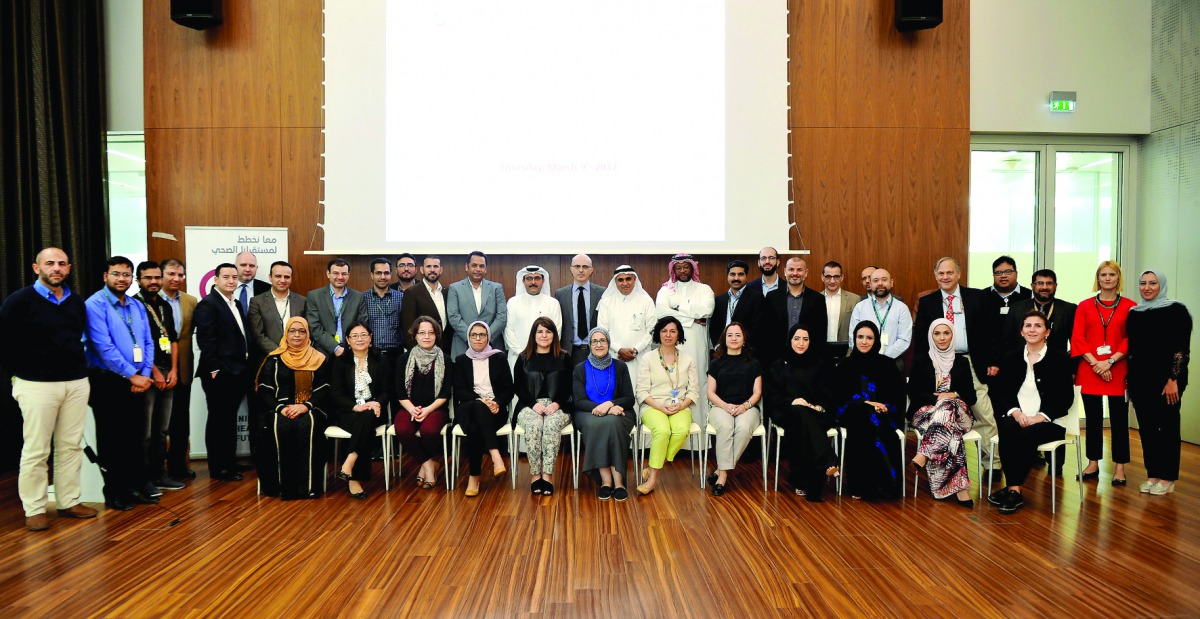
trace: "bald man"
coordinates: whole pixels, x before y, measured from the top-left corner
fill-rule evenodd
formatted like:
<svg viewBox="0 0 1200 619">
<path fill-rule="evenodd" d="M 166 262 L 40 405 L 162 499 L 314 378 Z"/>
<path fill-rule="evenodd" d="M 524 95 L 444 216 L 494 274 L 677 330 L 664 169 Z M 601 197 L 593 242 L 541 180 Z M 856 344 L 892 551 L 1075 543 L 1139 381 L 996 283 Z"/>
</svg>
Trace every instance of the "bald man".
<svg viewBox="0 0 1200 619">
<path fill-rule="evenodd" d="M 784 269 L 785 284 L 767 294 L 764 301 L 763 316 L 760 320 L 761 346 L 758 350 L 760 364 L 767 366 L 782 354 L 787 340 L 787 331 L 794 324 L 801 323 L 808 327 L 810 338 L 819 342 L 827 332 L 827 316 L 824 297 L 817 291 L 807 287 L 806 281 L 809 271 L 806 261 L 800 257 L 792 257 L 786 261 Z"/>
<path fill-rule="evenodd" d="M 234 293 L 234 297 L 242 303 L 243 313 L 243 319 L 247 318 L 249 309 L 249 298 L 271 291 L 271 285 L 264 281 L 256 279 L 258 265 L 256 257 L 251 252 L 241 252 L 234 258 L 238 273 L 238 286 Z"/>
<path fill-rule="evenodd" d="M 594 273 L 594 269 L 591 258 L 585 254 L 577 254 L 572 258 L 570 270 L 573 279 L 572 283 L 556 290 L 554 296 L 559 302 L 562 320 L 562 345 L 571 351 L 572 365 L 578 364 L 586 359 L 589 353 L 587 339 L 589 331 L 597 325 L 600 300 L 607 288 L 591 283 L 590 279 Z"/>
</svg>

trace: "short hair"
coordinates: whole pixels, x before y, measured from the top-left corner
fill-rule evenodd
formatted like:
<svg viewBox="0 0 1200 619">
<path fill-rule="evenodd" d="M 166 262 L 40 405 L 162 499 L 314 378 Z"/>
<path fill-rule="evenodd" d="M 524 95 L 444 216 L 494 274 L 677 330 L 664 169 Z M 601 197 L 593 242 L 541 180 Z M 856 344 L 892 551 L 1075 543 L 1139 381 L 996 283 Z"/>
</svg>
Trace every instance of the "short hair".
<svg viewBox="0 0 1200 619">
<path fill-rule="evenodd" d="M 752 358 L 749 352 L 749 348 L 747 344 L 749 335 L 745 326 L 741 323 L 737 321 L 732 321 L 723 329 L 718 343 L 713 353 L 713 359 L 719 359 L 727 355 L 726 343 L 725 345 L 727 335 L 730 328 L 735 327 L 739 328 L 743 335 L 743 352 L 740 356 L 741 360 L 748 363 Z"/>
<path fill-rule="evenodd" d="M 425 261 L 432 260 L 436 260 L 439 264 L 443 261 L 440 255 L 434 254 L 428 254 L 423 257 L 421 262 L 422 266 Z"/>
<path fill-rule="evenodd" d="M 160 265 L 163 270 L 176 265 L 186 270 L 186 266 L 182 260 L 175 258 L 168 258 L 159 262 Z"/>
<path fill-rule="evenodd" d="M 1016 271 L 1018 265 L 1013 257 L 1006 255 L 1001 255 L 993 261 L 992 266 L 993 270 L 1002 264 L 1011 264 Z"/>
<path fill-rule="evenodd" d="M 409 336 L 415 339 L 418 331 L 422 323 L 428 323 L 432 325 L 435 335 L 435 347 L 440 343 L 443 332 L 442 328 L 438 320 L 426 315 L 421 315 L 414 320 L 407 332 Z"/>
<path fill-rule="evenodd" d="M 876 265 L 868 265 L 863 267 L 863 270 L 868 269 L 876 269 L 881 268 Z M 935 268 L 936 270 L 936 265 Z"/>
<path fill-rule="evenodd" d="M 350 332 L 354 329 L 358 327 L 363 327 L 367 331 L 368 335 L 373 335 L 372 330 L 369 325 L 366 321 L 353 320 L 350 324 L 346 325 L 344 332 L 348 337 Z"/>
<path fill-rule="evenodd" d="M 220 263 L 214 270 L 214 276 L 219 277 L 222 270 L 227 268 L 235 270 L 235 274 L 237 272 L 237 268 L 234 264 L 225 262 L 227 263 Z"/>
<path fill-rule="evenodd" d="M 748 264 L 744 261 L 740 259 L 733 259 L 727 263 L 726 268 L 727 273 L 733 269 L 739 267 L 748 273 L 749 272 L 749 268 Z"/>
<path fill-rule="evenodd" d="M 108 268 L 120 265 L 126 265 L 132 270 L 134 266 L 131 260 L 123 256 L 116 255 L 109 258 L 105 261 L 105 271 L 107 272 Z"/>
<path fill-rule="evenodd" d="M 476 250 L 469 253 L 467 257 L 467 263 L 469 264 L 472 257 L 478 256 L 482 258 L 486 264 L 487 258 L 486 253 Z"/>
<path fill-rule="evenodd" d="M 1040 310 L 1035 307 L 1027 311 L 1023 316 L 1021 322 L 1022 328 L 1025 321 L 1026 320 L 1031 317 L 1036 317 L 1040 319 L 1045 327 L 1049 328 L 1049 324 L 1046 316 Z"/>
<path fill-rule="evenodd" d="M 294 267 L 289 262 L 285 261 L 274 261 L 270 266 L 268 271 L 268 275 L 273 274 L 274 267 L 281 266 L 286 267 L 290 269 L 294 272 Z"/>
<path fill-rule="evenodd" d="M 330 260 L 327 264 L 327 271 L 331 271 L 333 266 L 344 266 L 349 268 L 349 264 L 344 258 L 337 257 Z"/>
<path fill-rule="evenodd" d="M 157 269 L 161 270 L 161 265 L 156 262 L 147 260 L 142 262 L 137 265 L 135 275 L 136 278 L 140 279 L 142 272 L 146 270 L 153 269 Z"/>
<path fill-rule="evenodd" d="M 844 272 L 844 268 L 839 262 L 831 260 L 825 263 L 822 268 L 822 272 L 826 268 L 836 268 L 840 271 Z"/>
<path fill-rule="evenodd" d="M 520 354 L 527 362 L 537 350 L 536 333 L 539 326 L 544 327 L 552 333 L 553 337 L 550 347 L 550 354 L 556 358 L 562 355 L 562 348 L 559 336 L 558 328 L 551 319 L 545 316 L 539 316 L 532 324 L 525 349 Z"/>
<path fill-rule="evenodd" d="M 1033 273 L 1031 280 L 1030 279 L 1031 284 L 1041 277 L 1049 278 L 1053 280 L 1057 283 L 1057 278 L 1056 274 L 1053 270 L 1049 269 L 1039 269 Z"/>
<path fill-rule="evenodd" d="M 392 265 L 390 261 L 385 258 L 379 257 L 372 260 L 370 264 L 370 272 L 374 273 L 376 265 L 380 264 L 384 264 L 388 266 L 390 271 Z"/>
<path fill-rule="evenodd" d="M 410 253 L 405 252 L 399 255 L 396 260 L 396 264 L 399 265 L 399 263 L 402 259 L 407 258 L 411 260 L 415 263 L 417 262 L 416 258 Z"/>
<path fill-rule="evenodd" d="M 947 256 L 945 256 L 938 259 L 935 263 L 934 272 L 936 273 L 941 264 L 946 261 L 950 261 L 953 262 L 956 268 L 956 271 L 961 271 L 961 266 L 957 259 Z"/>
<path fill-rule="evenodd" d="M 679 334 L 678 344 L 682 344 L 686 342 L 683 326 L 680 320 L 673 316 L 668 315 L 661 318 L 657 321 L 652 332 L 652 340 L 654 344 L 661 344 L 661 331 L 669 324 L 673 323 L 676 327 Z"/>
<path fill-rule="evenodd" d="M 1123 290 L 1124 287 L 1123 272 L 1119 264 L 1112 260 L 1105 260 L 1100 263 L 1096 271 L 1092 291 L 1096 292 L 1100 290 L 1099 283 L 1099 277 L 1100 271 L 1107 267 L 1115 270 L 1117 274 L 1118 278 L 1116 287 L 1118 291 Z"/>
</svg>

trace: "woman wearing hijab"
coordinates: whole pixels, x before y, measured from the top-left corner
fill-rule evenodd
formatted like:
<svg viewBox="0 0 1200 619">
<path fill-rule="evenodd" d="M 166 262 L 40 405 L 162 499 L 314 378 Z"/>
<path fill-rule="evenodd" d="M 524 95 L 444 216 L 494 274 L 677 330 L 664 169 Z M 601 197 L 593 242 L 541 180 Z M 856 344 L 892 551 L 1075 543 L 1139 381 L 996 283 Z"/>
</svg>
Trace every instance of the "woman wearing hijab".
<svg viewBox="0 0 1200 619">
<path fill-rule="evenodd" d="M 307 321 L 300 317 L 290 317 L 279 347 L 272 351 L 260 366 L 256 382 L 256 391 L 264 410 L 274 414 L 263 415 L 256 455 L 262 465 L 258 469 L 261 492 L 269 496 L 278 496 L 285 500 L 317 497 L 321 494 L 324 477 L 324 431 L 328 418 L 321 407 L 330 392 L 325 356 L 311 345 L 311 334 Z"/>
<path fill-rule="evenodd" d="M 531 328 L 526 346 L 517 359 L 514 370 L 514 387 L 517 397 L 517 422 L 524 432 L 532 481 L 530 487 L 532 493 L 548 496 L 554 494 L 553 473 L 561 442 L 561 430 L 569 424 L 571 418 L 567 412 L 571 397 L 571 374 L 570 354 L 562 349 L 557 328 L 551 319 L 543 316 L 535 319 Z"/>
<path fill-rule="evenodd" d="M 456 421 L 464 430 L 468 463 L 468 483 L 465 494 L 469 497 L 477 497 L 484 453 L 490 454 L 495 477 L 507 471 L 500 449 L 500 442 L 495 432 L 509 422 L 508 408 L 513 396 L 513 383 L 506 357 L 501 350 L 493 348 L 490 344 L 492 338 L 487 322 L 475 321 L 468 326 L 468 350 L 455 360 L 453 378 L 456 409 Z"/>
<path fill-rule="evenodd" d="M 575 367 L 573 374 L 574 425 L 582 434 L 583 461 L 582 469 L 598 485 L 597 496 L 601 501 L 611 498 L 624 502 L 629 496 L 625 486 L 626 466 L 629 456 L 630 435 L 636 423 L 633 412 L 634 392 L 628 366 L 611 355 L 609 333 L 604 327 L 594 327 L 588 335 L 590 353 L 587 359 Z"/>
<path fill-rule="evenodd" d="M 1154 269 L 1142 272 L 1138 282 L 1142 303 L 1131 309 L 1127 324 L 1129 357 L 1128 374 L 1128 392 L 1136 411 L 1148 480 L 1140 486 L 1140 492 L 1163 496 L 1174 491 L 1180 464 L 1180 418 L 1181 398 L 1187 385 L 1192 319 L 1185 305 L 1167 297 L 1167 278 L 1160 270 Z"/>
<path fill-rule="evenodd" d="M 969 363 L 965 357 L 955 353 L 953 323 L 941 317 L 932 322 L 927 334 L 928 356 L 915 358 L 908 386 L 912 424 L 920 432 L 921 438 L 912 462 L 916 468 L 925 468 L 932 495 L 939 500 L 956 493 L 956 501 L 964 507 L 973 508 L 974 504 L 970 496 L 970 484 L 962 436 L 972 429 L 973 420 L 969 409 L 976 401 Z"/>
<path fill-rule="evenodd" d="M 451 394 L 451 380 L 446 374 L 446 364 L 444 352 L 438 345 L 442 335 L 440 322 L 428 316 L 419 316 L 411 325 L 409 333 L 417 345 L 407 352 L 396 367 L 393 384 L 398 402 L 394 424 L 396 434 L 402 445 L 421 465 L 416 481 L 419 486 L 428 490 L 436 484 L 439 475 L 436 458 L 441 440 L 441 430 L 448 422 L 447 403 Z"/>
<path fill-rule="evenodd" d="M 904 476 L 900 461 L 897 429 L 903 423 L 904 381 L 894 360 L 881 354 L 878 327 L 871 321 L 863 321 L 854 327 L 854 344 L 850 354 L 836 368 L 834 374 L 832 400 L 837 407 L 837 424 L 846 429 L 843 490 L 856 499 L 866 497 L 891 499 L 899 497 Z"/>
<path fill-rule="evenodd" d="M 772 364 L 766 375 L 764 396 L 772 423 L 784 429 L 787 435 L 781 445 L 790 468 L 788 480 L 796 494 L 811 502 L 821 502 L 827 478 L 840 475 L 827 433 L 832 424 L 828 363 L 821 353 L 819 343 L 814 351 L 809 328 L 801 323 L 790 327 L 788 345 L 784 354 Z"/>
<path fill-rule="evenodd" d="M 718 497 L 726 492 L 728 480 L 728 472 L 732 470 L 750 443 L 753 433 L 761 424 L 760 401 L 762 397 L 762 374 L 758 361 L 749 354 L 745 345 L 746 334 L 743 326 L 736 321 L 728 324 L 724 329 L 707 372 L 706 395 L 711 404 L 708 422 L 716 431 L 714 447 L 718 470 L 707 477 L 713 496 Z"/>
<path fill-rule="evenodd" d="M 336 413 L 338 426 L 350 434 L 348 453 L 337 474 L 339 478 L 346 481 L 349 494 L 356 499 L 366 499 L 367 494 L 362 484 L 371 478 L 371 450 L 377 444 L 376 427 L 387 422 L 387 407 L 389 400 L 388 384 L 391 373 L 383 353 L 372 346 L 372 335 L 366 323 L 354 323 L 345 331 L 351 354 L 344 354 L 331 362 L 331 406 Z"/>
</svg>

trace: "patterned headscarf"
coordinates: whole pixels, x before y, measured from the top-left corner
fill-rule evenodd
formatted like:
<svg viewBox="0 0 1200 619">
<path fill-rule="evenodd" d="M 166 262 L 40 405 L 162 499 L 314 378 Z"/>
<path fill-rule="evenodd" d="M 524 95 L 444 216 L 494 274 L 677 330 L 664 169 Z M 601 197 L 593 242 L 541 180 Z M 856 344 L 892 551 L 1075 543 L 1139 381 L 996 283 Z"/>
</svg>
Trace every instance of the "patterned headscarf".
<svg viewBox="0 0 1200 619">
<path fill-rule="evenodd" d="M 691 281 L 701 283 L 699 272 L 699 265 L 695 258 L 690 254 L 681 252 L 673 256 L 669 263 L 668 269 L 669 273 L 669 278 L 662 286 L 674 292 L 676 283 L 675 264 L 685 262 L 691 264 L 693 271 Z"/>
</svg>

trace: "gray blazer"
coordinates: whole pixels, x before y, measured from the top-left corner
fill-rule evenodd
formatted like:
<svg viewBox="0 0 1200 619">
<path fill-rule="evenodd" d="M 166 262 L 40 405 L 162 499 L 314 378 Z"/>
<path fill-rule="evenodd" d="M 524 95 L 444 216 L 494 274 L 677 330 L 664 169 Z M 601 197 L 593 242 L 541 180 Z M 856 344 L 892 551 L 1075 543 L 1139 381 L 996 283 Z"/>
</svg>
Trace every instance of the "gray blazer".
<svg viewBox="0 0 1200 619">
<path fill-rule="evenodd" d="M 572 295 L 573 282 L 555 291 L 555 297 L 559 302 L 562 315 L 562 338 L 563 346 L 568 348 L 572 345 L 576 332 L 575 312 L 577 304 Z M 590 317 L 588 321 L 589 328 L 597 326 L 599 301 L 607 288 L 589 282 L 590 290 Z"/>
<path fill-rule="evenodd" d="M 507 305 L 502 284 L 484 279 L 481 283 L 481 311 L 476 310 L 472 287 L 469 279 L 465 278 L 447 287 L 446 309 L 448 321 L 453 333 L 451 348 L 451 358 L 456 359 L 467 351 L 468 345 L 466 337 L 468 333 L 468 326 L 477 320 L 488 323 L 492 335 L 491 346 L 504 351 L 503 333 L 507 322 Z"/>
<path fill-rule="evenodd" d="M 251 298 L 249 302 L 248 322 L 252 356 L 263 358 L 278 346 L 284 335 L 284 324 L 275 302 L 273 293 L 269 291 Z M 306 317 L 306 298 L 298 293 L 289 291 L 290 316 Z"/>
<path fill-rule="evenodd" d="M 337 321 L 334 310 L 330 284 L 309 292 L 306 296 L 305 316 L 309 324 L 313 345 L 328 357 L 339 344 L 335 339 Z M 342 323 L 343 329 L 348 329 L 350 325 L 356 322 L 366 323 L 367 311 L 361 292 L 348 288 L 343 303 Z"/>
</svg>

